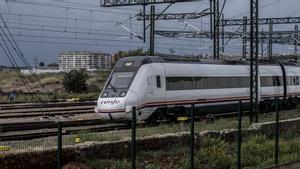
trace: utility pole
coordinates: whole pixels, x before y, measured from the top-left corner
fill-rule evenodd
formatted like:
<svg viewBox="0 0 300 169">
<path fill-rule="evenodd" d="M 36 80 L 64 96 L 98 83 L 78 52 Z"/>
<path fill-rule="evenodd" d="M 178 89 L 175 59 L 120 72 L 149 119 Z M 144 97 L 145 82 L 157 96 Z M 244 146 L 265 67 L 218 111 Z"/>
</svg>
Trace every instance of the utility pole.
<svg viewBox="0 0 300 169">
<path fill-rule="evenodd" d="M 295 60 L 297 63 L 298 59 L 298 39 L 299 35 L 298 30 L 298 25 L 295 25 L 295 35 L 294 40 L 295 38 L 294 43 Z"/>
<path fill-rule="evenodd" d="M 210 36 L 212 40 L 213 38 L 213 33 L 214 25 L 213 21 L 214 15 L 213 10 L 214 6 L 213 8 L 214 4 L 214 1 L 216 0 L 210 0 Z"/>
<path fill-rule="evenodd" d="M 155 42 L 154 44 L 155 36 L 155 7 L 153 4 L 151 7 L 151 20 L 150 35 L 150 55 L 153 56 L 154 56 L 155 50 L 154 52 L 155 46 L 154 48 Z"/>
<path fill-rule="evenodd" d="M 38 67 L 38 58 L 35 58 L 35 70 L 37 73 Z"/>
<path fill-rule="evenodd" d="M 222 45 L 221 50 L 224 55 L 225 49 L 225 26 L 222 24 L 221 28 L 222 32 Z M 222 14 L 222 21 L 224 21 L 224 14 Z"/>
<path fill-rule="evenodd" d="M 247 21 L 248 23 L 247 18 L 245 15 L 243 18 L 243 49 L 242 53 L 243 55 L 243 59 L 246 59 L 247 53 L 247 39 L 246 35 L 247 31 Z"/>
<path fill-rule="evenodd" d="M 146 12 L 146 7 L 145 0 L 144 0 L 143 9 L 143 19 L 144 17 L 143 22 L 143 40 L 145 44 L 146 41 L 146 18 L 145 20 Z"/>
<path fill-rule="evenodd" d="M 261 59 L 265 58 L 264 57 L 264 37 L 262 36 L 260 40 L 261 48 Z M 264 32 L 262 28 L 262 34 Z"/>
<path fill-rule="evenodd" d="M 213 44 L 214 52 L 214 59 L 219 59 L 219 52 L 220 46 L 219 39 L 220 41 L 219 36 L 219 30 L 220 32 L 219 27 L 220 23 L 219 22 L 220 18 L 219 9 L 219 0 L 213 0 L 214 4 L 213 2 L 213 10 L 214 22 L 213 26 L 214 24 L 214 29 L 212 30 L 214 30 L 213 34 L 214 46 Z"/>
<path fill-rule="evenodd" d="M 272 41 L 273 35 L 273 21 L 271 20 L 269 24 L 269 41 L 268 50 L 268 54 L 269 60 L 272 60 L 273 58 L 272 54 L 273 56 L 273 39 Z"/>
</svg>

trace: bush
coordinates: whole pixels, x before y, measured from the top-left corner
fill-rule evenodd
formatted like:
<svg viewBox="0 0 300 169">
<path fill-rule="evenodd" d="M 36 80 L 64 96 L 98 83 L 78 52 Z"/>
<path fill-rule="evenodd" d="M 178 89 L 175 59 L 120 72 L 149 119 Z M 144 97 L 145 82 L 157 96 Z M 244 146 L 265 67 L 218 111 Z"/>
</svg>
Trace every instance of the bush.
<svg viewBox="0 0 300 169">
<path fill-rule="evenodd" d="M 86 70 L 82 69 L 80 71 L 76 70 L 71 70 L 70 72 L 66 73 L 64 77 L 63 84 L 64 87 L 67 92 L 72 92 L 79 93 L 87 91 L 87 83 L 86 83 L 88 79 L 89 78 L 87 73 Z"/>
<path fill-rule="evenodd" d="M 231 157 L 229 153 L 228 152 L 230 148 L 230 147 L 225 141 L 218 138 L 208 138 L 203 140 L 203 144 L 201 146 L 200 150 L 196 152 L 195 157 L 195 167 L 197 168 L 201 168 L 200 165 L 204 168 L 217 169 L 225 169 L 230 168 L 232 162 L 231 161 Z"/>
</svg>

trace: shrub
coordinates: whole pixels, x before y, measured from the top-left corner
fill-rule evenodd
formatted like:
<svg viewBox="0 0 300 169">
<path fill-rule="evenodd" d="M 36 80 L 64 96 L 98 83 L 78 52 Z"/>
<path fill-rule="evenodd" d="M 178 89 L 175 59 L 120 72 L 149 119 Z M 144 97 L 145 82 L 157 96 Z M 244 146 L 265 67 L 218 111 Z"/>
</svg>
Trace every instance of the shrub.
<svg viewBox="0 0 300 169">
<path fill-rule="evenodd" d="M 204 140 L 203 139 L 203 144 L 201 146 L 200 150 L 196 152 L 195 157 L 195 166 L 196 168 L 202 166 L 203 168 L 218 169 L 225 169 L 230 168 L 231 164 L 231 157 L 229 153 L 228 152 L 230 147 L 229 146 L 225 141 L 218 138 L 208 138 Z"/>
<path fill-rule="evenodd" d="M 64 77 L 63 84 L 64 87 L 67 92 L 73 92 L 78 93 L 87 91 L 87 83 L 86 83 L 88 79 L 88 75 L 86 71 L 87 70 L 81 69 L 80 71 L 76 70 L 71 70 L 70 72 L 66 73 Z"/>
</svg>

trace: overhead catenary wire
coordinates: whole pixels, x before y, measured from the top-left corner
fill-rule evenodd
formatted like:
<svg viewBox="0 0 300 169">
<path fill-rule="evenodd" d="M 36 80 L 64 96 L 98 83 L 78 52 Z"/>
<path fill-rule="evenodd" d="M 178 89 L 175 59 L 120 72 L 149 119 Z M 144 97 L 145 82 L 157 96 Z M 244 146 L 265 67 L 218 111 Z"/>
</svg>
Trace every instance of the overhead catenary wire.
<svg viewBox="0 0 300 169">
<path fill-rule="evenodd" d="M 69 8 L 74 10 L 89 11 L 92 9 L 90 8 L 86 8 L 70 6 L 62 5 L 57 5 L 48 3 L 32 2 L 27 1 L 11 0 L 7 0 L 7 2 L 12 3 L 18 3 L 28 5 L 32 5 L 48 7 L 60 8 L 64 8 L 69 7 Z M 124 15 L 124 14 L 128 15 L 129 14 L 133 14 L 130 12 L 119 12 L 108 10 L 100 10 L 95 9 L 94 8 L 95 12 L 108 13 L 116 14 L 120 14 Z"/>
<path fill-rule="evenodd" d="M 0 13 L 0 17 L 10 37 L 10 38 L 8 37 L 2 27 L 1 25 L 0 28 L 4 35 L 7 39 L 12 47 L 15 51 L 24 64 L 28 67 L 31 74 L 35 77 L 39 84 L 46 93 L 50 93 L 50 92 L 47 87 L 43 84 L 37 75 L 33 72 L 32 73 L 32 68 L 28 62 L 27 61 L 19 47 L 11 33 L 2 15 Z"/>
<path fill-rule="evenodd" d="M 112 48 L 125 48 L 138 49 L 143 48 L 141 49 L 146 49 L 148 48 L 147 44 L 139 45 L 118 45 L 100 44 L 96 42 L 97 43 L 85 43 L 65 42 L 53 41 L 49 41 L 43 40 L 43 42 L 39 41 L 29 40 L 25 40 L 17 39 L 16 41 L 20 42 L 29 43 L 46 44 L 67 45 L 78 45 L 83 46 L 81 45 L 90 46 L 106 46 Z M 191 50 L 200 51 L 196 48 L 187 48 L 179 47 L 175 49 Z M 174 47 L 161 47 L 159 46 L 156 48 L 161 49 L 171 49 Z"/>
<path fill-rule="evenodd" d="M 21 80 L 24 84 L 28 90 L 34 92 L 33 88 L 31 87 L 26 79 L 20 70 L 20 69 L 10 50 L 9 49 L 9 48 L 5 41 L 6 41 L 3 36 L 1 32 L 0 31 L 0 36 L 2 40 L 3 44 L 4 42 L 4 47 L 0 41 L 0 45 L 5 55 L 6 55 L 12 66 L 17 72 Z"/>
<path fill-rule="evenodd" d="M 92 41 L 97 41 L 114 42 L 127 43 L 131 43 L 144 44 L 144 43 L 140 41 L 126 40 L 117 40 L 109 39 L 93 38 L 89 38 L 71 37 L 53 36 L 46 36 L 34 35 L 24 34 L 20 35 L 16 34 L 13 34 L 13 36 L 20 37 L 25 37 L 34 38 L 45 39 L 43 38 L 49 39 L 53 39 L 60 40 L 58 39 L 65 40 L 75 40 Z M 164 45 L 169 46 L 170 44 L 171 43 L 157 42 L 157 45 Z M 184 44 L 173 44 L 173 45 L 177 46 L 181 46 Z M 194 45 L 190 45 L 193 46 L 197 46 L 196 44 Z M 44 40 L 40 41 L 43 42 L 43 41 Z"/>
<path fill-rule="evenodd" d="M 91 26 L 94 21 L 90 22 L 90 26 L 85 30 L 88 30 L 84 33 L 82 32 L 85 32 L 80 30 L 84 30 L 78 27 L 77 22 L 81 19 L 77 20 L 77 18 L 70 18 L 68 16 L 64 17 L 60 17 L 65 19 L 66 21 L 65 32 L 74 34 L 75 38 L 76 36 L 78 40 L 86 40 L 89 38 L 83 38 L 78 35 L 86 35 L 90 34 L 104 36 L 108 37 L 111 36 L 117 37 L 118 36 L 125 36 L 129 34 L 125 34 L 117 33 L 113 35 L 106 32 L 117 32 L 115 31 L 109 30 L 107 31 L 103 30 L 105 33 L 101 34 L 102 32 L 101 33 L 102 30 L 92 29 L 93 27 Z M 61 5 L 51 4 L 55 6 L 52 7 L 57 7 L 66 9 L 66 7 L 70 7 L 70 9 L 78 10 L 77 9 L 77 8 L 73 6 L 68 6 L 69 4 L 73 4 L 79 6 L 93 7 L 93 5 L 85 4 L 81 2 L 72 2 L 65 0 L 60 0 L 56 2 L 63 3 L 67 4 L 65 5 Z M 34 28 L 33 29 L 29 28 L 22 29 L 22 28 L 23 27 L 19 26 L 20 30 L 37 31 L 41 31 L 42 35 L 44 31 L 47 32 L 61 32 L 52 29 L 50 30 L 46 28 L 47 26 L 43 24 L 40 24 L 38 29 Z M 194 40 L 176 37 L 172 40 L 187 41 L 194 41 Z M 71 25 L 69 21 L 71 20 L 74 19 L 74 22 L 76 22 L 76 27 L 70 27 L 70 24 Z M 49 7 L 49 4 L 45 3 L 38 3 L 38 5 L 42 6 Z M 49 38 L 54 39 L 57 37 L 52 37 L 41 35 L 40 38 Z M 81 8 L 79 9 L 84 9 L 86 11 L 94 11 L 94 8 L 88 8 L 90 9 L 85 8 Z M 24 4 L 33 5 L 32 3 L 34 3 L 37 5 L 34 1 L 29 3 L 25 1 L 24 0 Z M 82 20 L 83 21 L 88 22 L 90 21 L 92 17 Z M 102 40 L 98 38 L 94 39 L 91 35 L 91 40 Z M 116 21 L 109 21 L 106 23 L 114 23 L 118 21 Z M 157 38 L 166 39 L 168 38 L 162 37 L 155 37 Z M 125 41 L 128 42 L 137 43 L 139 42 L 131 41 Z M 134 11 L 134 9 L 128 9 L 128 11 L 132 11 Z M 22 37 L 33 36 L 24 34 L 26 35 Z M 116 42 L 122 42 L 121 40 L 117 40 Z M 18 3 L 19 0 L 13 0 Z M 128 14 L 126 12 L 126 16 L 127 15 L 132 13 L 129 12 Z M 24 21 L 21 25 L 25 25 Z M 11 3 L 13 1 L 7 0 Z M 111 41 L 109 40 L 103 40 L 104 41 Z M 109 13 L 111 12 L 115 12 L 113 11 L 109 11 Z M 65 39 L 71 39 L 66 37 Z M 196 40 L 195 40 L 195 42 L 200 42 Z M 140 24 L 136 24 L 137 26 Z M 123 9 L 125 8 L 120 8 Z M 16 28 L 15 26 L 14 29 Z M 114 39 L 113 37 L 112 40 Z"/>
<path fill-rule="evenodd" d="M 59 19 L 64 21 L 67 20 L 72 20 L 76 21 L 75 20 L 79 21 L 92 22 L 103 23 L 101 24 L 106 23 L 112 23 L 114 24 L 118 22 L 116 19 L 116 21 L 110 20 L 104 20 L 83 18 L 66 17 L 60 16 L 51 16 L 41 15 L 25 14 L 18 13 L 4 12 L 0 12 L 0 14 L 5 15 L 13 15 L 17 16 L 21 15 L 27 17 L 42 18 L 55 19 Z M 133 22 L 133 25 L 140 25 L 138 24 L 134 24 Z"/>
<path fill-rule="evenodd" d="M 10 26 L 11 29 L 21 30 L 34 31 L 42 31 L 51 32 L 62 33 L 66 33 L 75 34 L 75 37 L 78 37 L 78 39 L 81 39 L 77 36 L 80 35 L 90 35 L 88 31 L 88 28 L 84 29 L 84 28 L 69 27 L 68 30 L 65 31 L 63 26 L 54 26 L 46 25 L 48 26 L 43 25 L 41 28 L 41 25 L 37 24 L 31 24 L 23 23 L 23 25 L 25 25 L 38 27 L 40 28 L 30 28 L 24 27 Z M 102 30 L 92 29 L 92 33 L 90 33 L 94 35 L 109 36 L 119 37 L 122 36 L 128 36 L 128 34 L 114 34 L 104 33 L 105 32 L 115 32 L 117 31 Z M 189 40 L 181 38 L 177 38 L 176 40 L 181 41 L 191 41 L 191 40 Z M 166 39 L 168 38 L 162 37 L 156 37 L 156 39 Z M 58 28 L 56 29 L 48 29 L 44 27 L 54 28 Z M 11 21 L 7 23 L 18 24 L 15 22 L 11 22 Z M 119 41 L 121 40 L 116 40 L 110 39 L 113 41 Z M 193 41 L 196 42 L 200 42 L 197 40 L 192 40 Z M 104 39 L 97 39 L 100 40 L 106 40 Z M 89 38 L 92 40 L 93 40 L 93 38 Z M 77 31 L 80 30 L 82 31 Z M 101 33 L 102 31 L 103 33 Z M 57 30 L 58 29 L 60 30 Z M 73 30 L 75 31 L 72 31 Z"/>
</svg>

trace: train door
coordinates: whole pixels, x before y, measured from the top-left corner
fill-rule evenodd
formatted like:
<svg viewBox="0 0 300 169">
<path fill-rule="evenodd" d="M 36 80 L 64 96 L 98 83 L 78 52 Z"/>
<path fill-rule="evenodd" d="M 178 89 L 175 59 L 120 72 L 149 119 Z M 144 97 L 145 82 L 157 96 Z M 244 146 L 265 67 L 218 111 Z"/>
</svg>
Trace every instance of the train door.
<svg viewBox="0 0 300 169">
<path fill-rule="evenodd" d="M 163 65 L 164 64 L 153 64 L 152 66 L 151 73 L 148 77 L 147 79 L 149 87 L 148 88 L 148 92 L 147 92 L 149 100 L 156 102 L 159 102 L 165 100 L 165 77 L 164 73 L 165 71 Z"/>
</svg>

